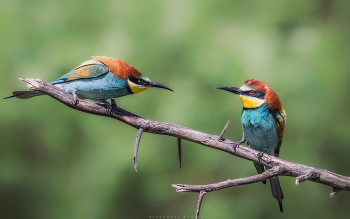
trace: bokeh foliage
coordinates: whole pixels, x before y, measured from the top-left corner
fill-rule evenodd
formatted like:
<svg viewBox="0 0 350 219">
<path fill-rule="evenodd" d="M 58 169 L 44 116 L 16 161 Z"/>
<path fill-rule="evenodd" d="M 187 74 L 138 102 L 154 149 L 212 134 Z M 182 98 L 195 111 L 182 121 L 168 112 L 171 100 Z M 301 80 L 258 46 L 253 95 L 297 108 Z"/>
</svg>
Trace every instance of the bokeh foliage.
<svg viewBox="0 0 350 219">
<path fill-rule="evenodd" d="M 102 55 L 116 57 L 130 64 L 151 79 L 165 84 L 176 91 L 173 93 L 158 89 L 150 89 L 142 93 L 117 99 L 119 106 L 146 118 L 185 126 L 212 134 L 219 134 L 227 120 L 231 121 L 225 136 L 232 140 L 240 140 L 242 136 L 240 121 L 241 103 L 239 98 L 227 92 L 215 90 L 215 86 L 241 86 L 246 79 L 254 78 L 267 82 L 279 96 L 289 117 L 280 154 L 282 159 L 322 168 L 349 176 L 350 137 L 349 133 L 350 31 L 350 2 L 326 0 L 314 1 L 232 1 L 173 0 L 127 1 L 102 0 L 98 1 L 2 0 L 0 4 L 0 67 L 1 98 L 9 95 L 13 90 L 27 88 L 18 78 L 37 78 L 53 81 L 93 55 Z M 178 168 L 176 138 L 143 133 L 139 152 L 139 172 L 135 173 L 132 161 L 133 146 L 137 130 L 115 120 L 86 114 L 71 109 L 48 97 L 39 97 L 28 100 L 0 100 L 0 218 L 70 219 L 123 218 L 146 218 L 160 216 L 194 216 L 198 194 L 174 192 L 171 183 L 206 184 L 255 174 L 254 164 L 228 154 L 188 142 L 183 142 L 183 169 Z M 330 199 L 331 188 L 309 182 L 295 186 L 293 177 L 280 177 L 285 196 L 283 216 L 278 210 L 277 201 L 271 197 L 269 185 L 256 184 L 226 189 L 205 195 L 201 213 L 202 218 L 341 218 L 349 218 L 350 192 L 341 192 Z"/>
</svg>

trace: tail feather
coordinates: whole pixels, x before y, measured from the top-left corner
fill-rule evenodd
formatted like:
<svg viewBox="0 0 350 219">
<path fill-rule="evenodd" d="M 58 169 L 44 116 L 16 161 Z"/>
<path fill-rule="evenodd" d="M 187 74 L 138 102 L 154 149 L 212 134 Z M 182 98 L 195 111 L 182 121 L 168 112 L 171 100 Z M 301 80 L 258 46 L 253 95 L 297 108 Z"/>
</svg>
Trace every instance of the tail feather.
<svg viewBox="0 0 350 219">
<path fill-rule="evenodd" d="M 16 97 L 22 99 L 26 99 L 31 98 L 36 96 L 45 95 L 42 93 L 37 91 L 28 90 L 24 91 L 15 91 L 14 90 L 13 95 L 3 98 L 6 99 Z"/>
<path fill-rule="evenodd" d="M 278 200 L 280 211 L 283 212 L 282 198 L 283 200 L 284 198 L 284 196 L 280 185 L 279 180 L 277 176 L 274 177 L 269 179 L 271 187 L 272 196 Z M 255 167 L 257 170 L 257 171 L 259 174 L 265 171 L 264 166 L 260 164 L 254 162 Z M 265 184 L 266 184 L 266 181 L 261 181 Z"/>
<path fill-rule="evenodd" d="M 259 174 L 263 173 L 265 170 L 263 165 L 259 164 L 254 162 L 255 167 L 258 173 Z M 266 184 L 266 180 L 263 180 L 262 183 L 265 184 Z"/>
<path fill-rule="evenodd" d="M 272 196 L 277 199 L 279 203 L 280 211 L 283 212 L 282 200 L 284 197 L 279 181 L 277 176 L 269 179 L 270 180 Z"/>
</svg>

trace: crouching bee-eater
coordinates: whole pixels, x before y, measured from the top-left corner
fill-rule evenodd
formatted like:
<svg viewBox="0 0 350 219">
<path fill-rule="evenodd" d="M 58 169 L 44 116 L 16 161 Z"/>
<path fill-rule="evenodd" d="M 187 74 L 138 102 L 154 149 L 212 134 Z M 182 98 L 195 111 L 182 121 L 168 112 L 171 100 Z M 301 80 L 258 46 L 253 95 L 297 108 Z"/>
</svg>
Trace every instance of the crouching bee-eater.
<svg viewBox="0 0 350 219">
<path fill-rule="evenodd" d="M 238 94 L 243 104 L 243 109 L 241 115 L 241 121 L 243 129 L 243 138 L 241 142 L 247 141 L 248 146 L 263 153 L 266 153 L 278 157 L 282 142 L 283 134 L 286 122 L 286 114 L 282 105 L 278 97 L 266 83 L 254 79 L 245 81 L 243 86 L 239 88 L 231 87 L 216 87 L 219 89 L 229 91 L 235 94 Z M 277 176 L 269 179 L 271 186 L 272 196 L 278 200 L 280 211 L 283 212 L 282 200 L 284 196 Z M 259 174 L 265 171 L 264 166 L 254 162 L 254 164 Z"/>
<path fill-rule="evenodd" d="M 114 58 L 101 56 L 96 56 L 90 60 L 84 62 L 70 72 L 50 84 L 52 84 L 68 93 L 73 95 L 75 105 L 78 101 L 78 98 L 83 99 L 89 99 L 97 102 L 98 103 L 105 103 L 108 108 L 112 106 L 105 100 L 109 99 L 116 98 L 131 94 L 135 94 L 145 90 L 151 87 L 158 87 L 173 91 L 173 90 L 166 86 L 157 82 L 152 81 L 144 76 L 133 67 L 122 61 Z M 14 91 L 12 95 L 3 99 L 15 97 L 22 99 L 26 99 L 37 96 L 44 95 L 44 93 L 30 90 L 23 91 Z"/>
</svg>

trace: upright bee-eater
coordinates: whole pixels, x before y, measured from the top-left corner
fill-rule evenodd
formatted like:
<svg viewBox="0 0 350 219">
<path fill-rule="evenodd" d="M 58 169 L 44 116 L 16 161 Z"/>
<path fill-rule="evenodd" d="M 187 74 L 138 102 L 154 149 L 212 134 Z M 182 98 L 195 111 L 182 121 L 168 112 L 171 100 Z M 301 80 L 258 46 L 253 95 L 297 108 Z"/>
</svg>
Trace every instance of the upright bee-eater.
<svg viewBox="0 0 350 219">
<path fill-rule="evenodd" d="M 282 105 L 278 97 L 266 83 L 254 79 L 245 81 L 243 86 L 239 88 L 231 87 L 218 87 L 216 88 L 228 91 L 238 94 L 243 104 L 243 108 L 241 116 L 241 121 L 243 129 L 243 138 L 241 142 L 247 141 L 248 146 L 263 153 L 265 153 L 279 157 L 280 148 L 282 143 L 283 134 L 286 122 L 286 114 Z M 272 196 L 278 200 L 280 211 L 283 212 L 282 200 L 284 196 L 277 176 L 270 179 Z M 264 166 L 254 162 L 254 164 L 259 174 L 265 171 Z"/>
<path fill-rule="evenodd" d="M 106 102 L 107 99 L 116 98 L 131 94 L 135 94 L 145 90 L 151 87 L 157 87 L 166 89 L 173 91 L 165 85 L 152 81 L 143 75 L 131 66 L 120 60 L 113 58 L 101 56 L 96 56 L 89 60 L 84 62 L 62 77 L 51 83 L 52 84 L 68 93 L 73 94 L 75 105 L 78 101 L 78 98 L 83 99 L 89 99 L 97 102 L 98 103 L 104 103 L 110 107 L 110 103 Z M 22 99 L 27 99 L 36 96 L 44 95 L 43 93 L 36 91 L 27 90 L 23 91 L 14 91 L 12 95 L 3 99 L 15 97 Z"/>
</svg>

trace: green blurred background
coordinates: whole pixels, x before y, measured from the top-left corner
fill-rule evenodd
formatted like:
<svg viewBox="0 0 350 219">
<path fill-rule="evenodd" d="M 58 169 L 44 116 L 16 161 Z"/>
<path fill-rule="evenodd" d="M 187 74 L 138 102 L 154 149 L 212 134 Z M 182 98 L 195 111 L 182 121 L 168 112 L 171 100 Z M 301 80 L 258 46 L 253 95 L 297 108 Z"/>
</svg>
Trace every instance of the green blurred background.
<svg viewBox="0 0 350 219">
<path fill-rule="evenodd" d="M 150 89 L 142 93 L 117 99 L 118 106 L 146 118 L 185 126 L 218 136 L 227 120 L 231 122 L 224 137 L 239 141 L 243 135 L 240 122 L 241 102 L 234 94 L 213 89 L 217 86 L 241 86 L 246 79 L 254 78 L 267 82 L 279 96 L 287 113 L 288 119 L 280 155 L 281 159 L 326 169 L 344 175 L 350 175 L 349 94 L 350 70 L 350 1 L 232 1 L 173 0 L 127 1 L 102 0 L 98 1 L 2 0 L 0 4 L 0 97 L 8 96 L 13 90 L 26 89 L 26 84 L 17 78 L 40 78 L 51 82 L 94 55 L 111 56 L 125 61 L 153 80 L 163 83 L 173 89 L 174 93 L 159 89 Z M 172 216 L 191 217 L 195 215 L 198 193 L 176 193 L 171 183 L 207 184 L 256 174 L 252 163 L 219 151 L 189 142 L 183 141 L 183 168 L 178 169 L 176 138 L 144 133 L 139 150 L 138 173 L 134 171 L 132 155 L 137 130 L 116 120 L 83 113 L 69 108 L 49 97 L 44 96 L 27 100 L 0 100 L 0 218 L 73 219 L 151 218 Z M 279 212 L 277 201 L 271 196 L 270 186 L 260 183 L 230 188 L 207 194 L 204 199 L 201 212 L 203 218 L 350 218 L 350 192 L 341 192 L 330 199 L 331 187 L 308 182 L 295 186 L 295 178 L 281 177 L 280 181 L 285 195 L 283 214 Z"/>
</svg>

